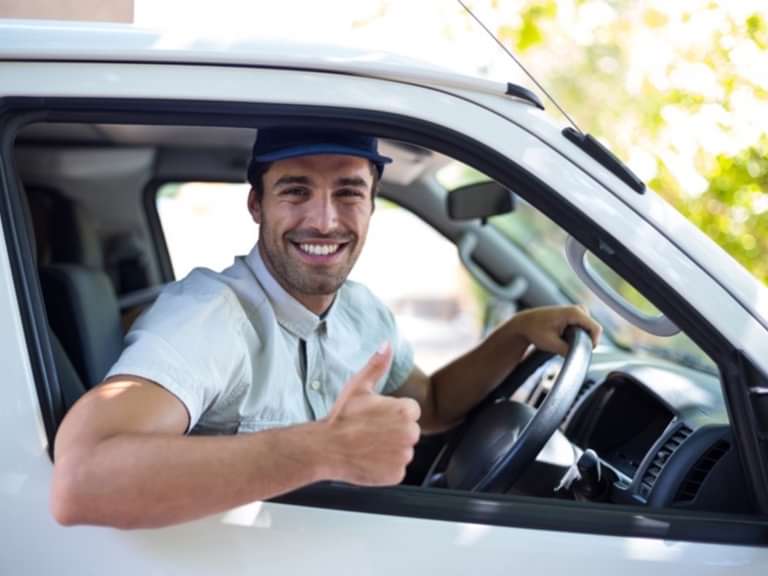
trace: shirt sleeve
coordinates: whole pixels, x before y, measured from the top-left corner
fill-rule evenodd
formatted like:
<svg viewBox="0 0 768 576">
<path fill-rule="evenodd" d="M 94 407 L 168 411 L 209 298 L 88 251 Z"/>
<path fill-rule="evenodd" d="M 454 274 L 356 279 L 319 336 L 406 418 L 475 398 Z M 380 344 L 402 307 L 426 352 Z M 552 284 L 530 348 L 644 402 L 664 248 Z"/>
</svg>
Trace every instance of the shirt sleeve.
<svg viewBox="0 0 768 576">
<path fill-rule="evenodd" d="M 239 373 L 243 365 L 243 350 L 238 314 L 237 299 L 225 285 L 209 286 L 193 273 L 184 280 L 171 285 L 163 291 L 151 308 L 138 319 L 126 337 L 126 347 L 107 376 L 132 375 L 153 381 L 175 395 L 186 407 L 190 420 L 188 430 L 192 429 L 206 410 L 241 380 Z"/>
</svg>

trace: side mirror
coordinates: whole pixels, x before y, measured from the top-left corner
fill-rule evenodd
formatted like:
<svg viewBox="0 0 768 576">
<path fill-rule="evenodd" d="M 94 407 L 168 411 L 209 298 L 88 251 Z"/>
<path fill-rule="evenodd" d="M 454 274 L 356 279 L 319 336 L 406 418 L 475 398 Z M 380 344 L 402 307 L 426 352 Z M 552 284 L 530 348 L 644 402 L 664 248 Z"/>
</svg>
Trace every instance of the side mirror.
<svg viewBox="0 0 768 576">
<path fill-rule="evenodd" d="M 487 181 L 463 186 L 449 192 L 447 196 L 447 211 L 451 219 L 460 220 L 481 219 L 484 223 L 490 217 L 508 213 L 514 211 L 515 205 L 513 192 L 494 181 Z"/>
</svg>

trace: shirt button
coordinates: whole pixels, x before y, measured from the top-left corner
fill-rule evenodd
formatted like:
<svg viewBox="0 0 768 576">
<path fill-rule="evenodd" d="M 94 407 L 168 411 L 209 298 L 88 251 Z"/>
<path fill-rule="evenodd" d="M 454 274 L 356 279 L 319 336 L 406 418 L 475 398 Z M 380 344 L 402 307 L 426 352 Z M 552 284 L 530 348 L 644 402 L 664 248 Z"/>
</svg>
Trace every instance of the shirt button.
<svg viewBox="0 0 768 576">
<path fill-rule="evenodd" d="M 310 384 L 310 387 L 314 390 L 316 391 L 320 389 L 321 385 L 320 381 L 318 380 L 312 380 Z"/>
</svg>

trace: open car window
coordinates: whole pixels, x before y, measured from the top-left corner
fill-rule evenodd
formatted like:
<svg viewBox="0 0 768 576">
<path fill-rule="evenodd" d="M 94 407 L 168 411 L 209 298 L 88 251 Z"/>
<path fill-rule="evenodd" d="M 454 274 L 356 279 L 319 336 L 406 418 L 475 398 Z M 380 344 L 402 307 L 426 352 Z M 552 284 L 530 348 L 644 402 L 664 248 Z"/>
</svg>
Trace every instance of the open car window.
<svg viewBox="0 0 768 576">
<path fill-rule="evenodd" d="M 414 343 L 418 365 L 430 373 L 477 344 L 488 330 L 519 309 L 562 302 L 548 294 L 552 283 L 573 302 L 589 304 L 612 335 L 594 354 L 591 367 L 556 434 L 568 457 L 552 460 L 544 453 L 514 487 L 480 496 L 512 505 L 516 496 L 556 504 L 560 499 L 575 500 L 589 508 L 589 499 L 560 486 L 585 451 L 594 451 L 606 469 L 615 471 L 610 486 L 595 502 L 614 504 L 620 514 L 629 506 L 707 513 L 748 514 L 751 510 L 719 377 L 672 357 L 658 362 L 638 348 L 624 345 L 614 326 L 600 316 L 590 294 L 569 275 L 561 249 L 565 231 L 521 196 L 514 212 L 492 218 L 487 226 L 451 221 L 446 214 L 445 197 L 462 182 L 460 177 L 442 182 L 435 174 L 446 165 L 459 174 L 467 171 L 465 163 L 419 145 L 419 155 L 427 158 L 420 176 L 397 174 L 383 184 L 386 193 L 377 201 L 367 245 L 352 278 L 369 286 L 392 310 L 404 335 Z M 153 172 L 158 165 L 149 153 L 133 189 L 120 188 L 110 193 L 121 197 L 110 214 L 110 202 L 90 190 L 110 190 L 102 183 L 62 180 L 42 193 L 86 211 L 96 222 L 96 236 L 106 249 L 116 230 L 140 236 L 146 249 L 147 270 L 160 269 L 164 252 L 177 279 L 198 265 L 221 271 L 235 255 L 248 253 L 259 234 L 245 207 L 248 186 L 234 181 L 239 173 L 233 170 L 231 183 L 209 178 L 196 165 L 200 153 L 175 149 L 173 178 Z M 446 510 L 468 506 L 479 494 L 446 484 L 446 474 L 429 476 L 448 440 L 438 435 L 424 440 L 408 482 L 414 487 L 426 483 L 417 499 L 437 497 Z M 482 243 L 477 262 L 491 276 L 503 280 L 536 271 L 525 278 L 530 288 L 519 300 L 499 303 L 462 267 L 455 245 L 465 227 L 471 227 Z M 543 405 L 562 366 L 558 358 L 547 358 L 525 375 L 510 379 L 507 397 L 536 410 Z M 39 129 L 26 140 L 22 137 L 16 151 L 26 167 L 21 173 L 25 193 L 52 184 L 38 177 L 34 167 L 66 152 L 69 162 L 92 162 L 93 149 L 58 151 L 55 146 L 42 152 L 33 143 L 45 133 Z M 65 354 L 75 354 L 82 334 L 57 334 L 56 311 L 62 304 L 46 286 L 48 270 L 39 269 L 39 277 L 53 337 L 63 339 Z M 134 208 L 142 205 L 147 182 L 154 182 L 152 200 L 135 220 L 135 230 L 126 230 L 125 205 L 133 197 Z M 317 505 L 333 507 L 335 499 L 345 497 L 343 487 L 333 486 L 330 493 L 286 496 L 285 501 L 296 502 L 308 497 Z M 717 494 L 724 481 L 732 497 L 723 502 Z M 391 144 L 395 154 L 410 154 L 414 149 Z M 130 314 L 140 314 L 152 301 L 131 307 Z M 121 310 L 124 331 L 135 320 Z M 178 177 L 180 164 L 191 172 L 188 179 Z M 163 284 L 145 277 L 147 287 Z M 499 304 L 506 305 L 506 314 L 497 314 Z M 145 226 L 157 217 L 159 228 Z M 48 260 L 44 266 L 64 263 Z"/>
</svg>

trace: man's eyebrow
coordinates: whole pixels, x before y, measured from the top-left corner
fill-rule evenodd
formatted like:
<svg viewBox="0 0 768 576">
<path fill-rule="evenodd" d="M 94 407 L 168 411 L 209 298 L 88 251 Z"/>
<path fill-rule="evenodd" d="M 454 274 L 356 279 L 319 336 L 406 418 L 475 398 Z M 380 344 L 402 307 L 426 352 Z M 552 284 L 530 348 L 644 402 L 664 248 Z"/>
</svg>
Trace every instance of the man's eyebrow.
<svg viewBox="0 0 768 576">
<path fill-rule="evenodd" d="M 275 187 L 283 185 L 294 184 L 300 184 L 307 185 L 311 184 L 311 179 L 306 176 L 298 176 L 284 175 L 277 180 L 274 185 Z"/>
<path fill-rule="evenodd" d="M 368 187 L 369 183 L 361 177 L 357 176 L 353 177 L 342 177 L 335 180 L 334 184 L 340 187 L 344 186 L 359 187 Z"/>
</svg>

